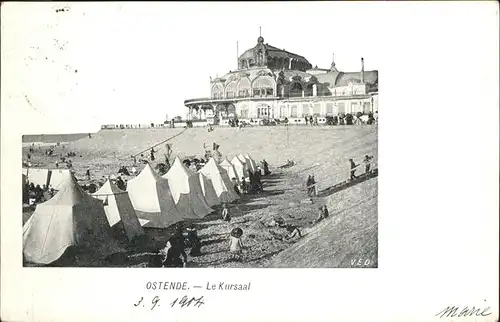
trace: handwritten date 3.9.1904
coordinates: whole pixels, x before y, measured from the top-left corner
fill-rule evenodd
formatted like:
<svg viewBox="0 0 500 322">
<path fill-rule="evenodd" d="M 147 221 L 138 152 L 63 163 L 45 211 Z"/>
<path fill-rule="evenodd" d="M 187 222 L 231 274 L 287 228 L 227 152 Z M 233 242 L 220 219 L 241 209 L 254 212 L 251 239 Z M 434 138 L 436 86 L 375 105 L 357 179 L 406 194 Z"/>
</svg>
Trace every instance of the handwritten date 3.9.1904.
<svg viewBox="0 0 500 322">
<path fill-rule="evenodd" d="M 197 298 L 193 297 L 183 296 L 182 298 L 180 297 L 175 298 L 172 302 L 168 303 L 168 306 L 173 307 L 171 308 L 178 307 L 182 308 L 189 307 L 196 307 L 198 308 L 205 304 L 203 296 Z M 136 307 L 147 307 L 151 309 L 149 310 L 153 310 L 160 306 L 160 296 L 154 296 L 150 302 L 141 297 L 139 301 L 133 305 Z"/>
</svg>

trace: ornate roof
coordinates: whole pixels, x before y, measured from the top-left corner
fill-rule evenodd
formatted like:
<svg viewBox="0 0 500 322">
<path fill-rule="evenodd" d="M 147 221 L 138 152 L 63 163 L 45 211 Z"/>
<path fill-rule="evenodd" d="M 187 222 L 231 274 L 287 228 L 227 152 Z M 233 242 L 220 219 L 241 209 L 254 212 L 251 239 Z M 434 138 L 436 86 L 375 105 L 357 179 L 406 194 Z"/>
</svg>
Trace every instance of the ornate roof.
<svg viewBox="0 0 500 322">
<path fill-rule="evenodd" d="M 361 72 L 341 72 L 335 71 L 322 74 L 315 75 L 320 83 L 328 83 L 329 87 L 338 86 L 347 86 L 351 83 L 356 84 L 361 84 Z M 378 71 L 374 70 L 375 71 L 364 71 L 364 83 L 371 85 L 378 85 Z"/>
<path fill-rule="evenodd" d="M 237 79 L 248 77 L 251 81 L 259 76 L 270 76 L 274 78 L 276 77 L 276 74 L 270 69 L 266 67 L 257 67 L 238 71 L 232 71 L 223 76 L 224 77 L 216 78 L 212 83 L 228 83 L 233 80 L 239 80 Z"/>
<path fill-rule="evenodd" d="M 257 45 L 247 50 L 241 55 L 239 56 L 239 60 L 246 59 L 252 59 L 257 62 L 257 52 L 262 51 L 265 57 L 292 59 L 299 61 L 312 68 L 312 66 L 305 57 L 297 54 L 286 51 L 287 50 L 277 48 L 266 43 L 264 45 L 264 38 L 259 36 L 258 40 Z"/>
</svg>

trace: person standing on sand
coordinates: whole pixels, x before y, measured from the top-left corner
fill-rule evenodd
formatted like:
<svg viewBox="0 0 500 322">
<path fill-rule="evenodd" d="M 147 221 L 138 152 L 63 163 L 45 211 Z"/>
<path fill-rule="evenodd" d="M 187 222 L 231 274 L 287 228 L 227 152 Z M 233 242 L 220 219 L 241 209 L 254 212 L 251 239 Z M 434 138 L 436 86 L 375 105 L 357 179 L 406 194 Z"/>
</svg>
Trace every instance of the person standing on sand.
<svg viewBox="0 0 500 322">
<path fill-rule="evenodd" d="M 309 196 L 313 196 L 316 197 L 317 195 L 316 183 L 314 175 L 311 175 L 310 184 L 311 191 L 311 195 Z"/>
<path fill-rule="evenodd" d="M 150 155 L 151 162 L 152 161 L 156 160 L 155 159 L 154 153 L 157 151 L 154 151 L 154 148 L 151 148 Z"/>
<path fill-rule="evenodd" d="M 329 216 L 329 212 L 326 204 L 325 206 L 324 204 L 323 209 L 323 214 L 324 218 L 328 218 Z"/>
<path fill-rule="evenodd" d="M 242 191 L 244 194 L 248 193 L 248 185 L 245 179 L 245 177 L 242 177 L 241 179 L 241 183 Z"/>
<path fill-rule="evenodd" d="M 370 173 L 371 163 L 371 159 L 373 158 L 367 155 L 365 155 L 365 157 L 363 161 L 365 164 L 365 173 L 368 174 Z"/>
<path fill-rule="evenodd" d="M 230 214 L 227 207 L 225 203 L 224 203 L 222 207 L 222 220 L 229 222 L 230 222 L 231 218 Z"/>
<path fill-rule="evenodd" d="M 163 267 L 176 267 L 178 268 L 187 266 L 187 255 L 185 251 L 184 240 L 181 227 L 177 226 L 173 235 L 167 242 L 165 248 L 161 252 L 166 257 L 163 261 Z"/>
<path fill-rule="evenodd" d="M 89 182 L 91 180 L 90 169 L 87 169 L 86 172 L 86 177 Z"/>
<path fill-rule="evenodd" d="M 306 183 L 307 194 L 310 198 L 311 194 L 311 175 L 309 175 L 307 180 Z"/>
<path fill-rule="evenodd" d="M 233 188 L 235 192 L 238 196 L 241 196 L 241 192 L 237 181 L 236 178 L 234 178 L 232 179 L 233 183 Z"/>
<path fill-rule="evenodd" d="M 352 158 L 350 160 L 349 158 L 350 166 L 350 170 L 351 168 L 350 175 L 350 180 L 352 180 L 356 179 L 356 178 L 355 174 L 357 165 L 354 162 Z"/>
</svg>

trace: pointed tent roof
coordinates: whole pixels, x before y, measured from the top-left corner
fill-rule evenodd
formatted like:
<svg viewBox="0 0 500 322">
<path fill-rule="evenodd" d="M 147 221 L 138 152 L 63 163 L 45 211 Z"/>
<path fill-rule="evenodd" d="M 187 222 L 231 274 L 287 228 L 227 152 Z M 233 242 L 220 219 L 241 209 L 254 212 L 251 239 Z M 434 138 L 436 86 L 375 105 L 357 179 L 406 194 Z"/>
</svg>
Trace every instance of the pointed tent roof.
<svg viewBox="0 0 500 322">
<path fill-rule="evenodd" d="M 186 219 L 179 211 L 176 206 L 171 193 L 168 181 L 160 176 L 153 170 L 149 164 L 146 164 L 145 168 L 134 178 L 128 181 L 127 188 L 128 194 L 133 206 L 137 213 L 139 220 L 144 227 L 159 228 L 165 228 Z"/>
<path fill-rule="evenodd" d="M 110 227 L 107 220 L 102 202 L 93 198 L 82 190 L 76 182 L 75 176 L 71 175 L 63 184 L 57 194 L 49 200 L 37 206 L 34 213 L 23 227 L 23 255 L 27 261 L 40 264 L 49 264 L 59 259 L 68 247 L 74 246 L 78 249 L 85 248 L 94 250 L 89 252 L 82 252 L 82 258 L 91 253 L 94 260 L 102 259 L 112 254 L 122 250 L 113 238 Z"/>
<path fill-rule="evenodd" d="M 207 163 L 199 172 L 211 179 L 212 183 L 220 202 L 231 202 L 239 198 L 232 187 L 231 180 L 230 180 L 226 170 L 224 170 L 221 166 L 217 164 L 213 158 L 211 158 Z"/>
<path fill-rule="evenodd" d="M 247 161 L 247 165 L 250 170 L 254 172 L 255 171 L 257 170 L 257 165 L 255 161 L 251 158 L 249 154 L 245 153 L 243 156 Z"/>
<path fill-rule="evenodd" d="M 169 170 L 165 175 L 161 176 L 168 180 L 171 192 L 177 207 L 182 214 L 196 218 L 202 218 L 213 211 L 207 203 L 203 195 L 202 189 L 198 177 L 195 172 L 185 166 L 177 156 Z"/>
<path fill-rule="evenodd" d="M 129 240 L 131 240 L 135 237 L 144 234 L 144 232 L 142 228 L 127 192 L 122 190 L 109 180 L 107 180 L 103 186 L 95 193 L 91 195 L 105 202 L 104 208 L 108 221 L 111 226 L 121 223 L 126 234 Z"/>
<path fill-rule="evenodd" d="M 235 156 L 231 161 L 231 163 L 233 166 L 239 179 L 241 180 L 242 177 L 248 177 L 248 172 L 244 171 L 246 170 L 245 165 L 239 158 L 240 157 Z"/>
<path fill-rule="evenodd" d="M 40 185 L 41 188 L 43 185 L 47 185 L 49 184 L 50 174 L 50 170 L 48 169 L 36 168 L 23 168 L 23 173 L 27 175 L 28 181 L 28 182 L 33 183 L 36 187 L 36 185 Z"/>
<path fill-rule="evenodd" d="M 217 194 L 213 186 L 212 180 L 207 177 L 207 176 L 200 172 L 196 173 L 198 174 L 201 186 L 205 199 L 210 207 L 220 204 L 220 202 L 217 196 Z"/>
<path fill-rule="evenodd" d="M 50 175 L 50 184 L 54 189 L 58 190 L 66 179 L 70 177 L 71 173 L 69 169 L 52 169 Z"/>
<path fill-rule="evenodd" d="M 221 161 L 220 166 L 226 170 L 230 180 L 232 181 L 233 178 L 237 178 L 236 179 L 238 183 L 241 181 L 241 177 L 243 177 L 237 171 L 235 167 L 232 162 L 225 158 L 225 159 Z"/>
<path fill-rule="evenodd" d="M 240 153 L 237 157 L 243 165 L 244 167 L 244 173 L 247 174 L 248 174 L 248 170 L 250 169 L 247 163 L 247 161 L 245 157 Z"/>
</svg>

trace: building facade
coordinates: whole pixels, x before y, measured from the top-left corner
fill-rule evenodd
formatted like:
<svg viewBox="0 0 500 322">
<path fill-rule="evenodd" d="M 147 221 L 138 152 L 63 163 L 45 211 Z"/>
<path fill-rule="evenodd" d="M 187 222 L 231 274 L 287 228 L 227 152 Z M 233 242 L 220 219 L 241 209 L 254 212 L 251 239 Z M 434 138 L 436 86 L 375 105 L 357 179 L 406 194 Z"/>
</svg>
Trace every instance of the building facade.
<svg viewBox="0 0 500 322">
<path fill-rule="evenodd" d="M 265 44 L 263 37 L 259 37 L 256 46 L 245 51 L 238 59 L 238 70 L 230 72 L 223 76 L 210 80 L 211 98 L 191 98 L 183 103 L 189 109 L 188 118 L 192 120 L 205 120 L 212 124 L 227 125 L 229 119 L 237 117 L 241 121 L 258 124 L 265 120 L 288 118 L 290 124 L 305 123 L 304 118 L 309 115 L 321 119 L 331 116 L 350 114 L 355 115 L 359 112 L 364 114 L 378 113 L 378 70 L 364 71 L 364 59 L 361 58 L 360 70 L 356 72 L 344 72 L 337 70 L 333 60 L 329 69 L 313 68 L 305 57 Z"/>
</svg>

